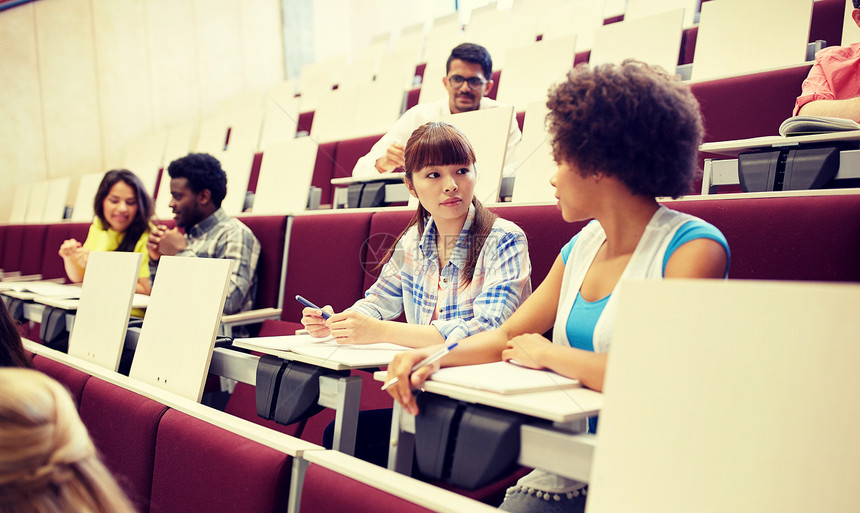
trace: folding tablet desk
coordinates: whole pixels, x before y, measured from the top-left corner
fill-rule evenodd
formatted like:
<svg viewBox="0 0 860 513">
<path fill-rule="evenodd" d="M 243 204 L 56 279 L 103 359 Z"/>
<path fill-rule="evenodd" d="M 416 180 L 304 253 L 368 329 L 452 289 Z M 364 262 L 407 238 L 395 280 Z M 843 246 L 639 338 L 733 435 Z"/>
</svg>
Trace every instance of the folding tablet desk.
<svg viewBox="0 0 860 513">
<path fill-rule="evenodd" d="M 515 394 L 501 394 L 428 380 L 423 387 L 424 391 L 462 401 L 489 406 L 535 417 L 553 422 L 553 429 L 531 426 L 523 426 L 519 462 L 524 465 L 539 468 L 581 481 L 587 481 L 590 475 L 591 457 L 595 443 L 594 436 L 579 433 L 584 429 L 584 420 L 599 413 L 603 404 L 603 394 L 586 388 L 570 388 Z M 388 467 L 402 473 L 411 473 L 415 426 L 415 417 L 405 412 L 398 402 L 394 402 L 394 409 Z M 386 372 L 378 372 L 373 376 L 380 381 L 385 381 Z M 566 458 L 558 458 L 559 451 L 564 451 Z"/>
<path fill-rule="evenodd" d="M 320 396 L 317 404 L 334 409 L 336 413 L 333 448 L 350 455 L 354 454 L 362 383 L 360 376 L 320 376 Z M 366 360 L 359 364 L 349 363 L 348 359 L 338 358 L 337 351 L 326 357 L 304 355 L 289 351 L 266 349 L 237 339 L 232 342 L 235 347 L 266 353 L 289 361 L 294 361 L 332 370 L 361 370 L 374 369 L 387 366 L 391 359 L 389 355 L 374 361 Z M 256 386 L 256 368 L 259 358 L 218 347 L 213 355 L 213 371 L 217 374 L 244 382 Z M 348 350 L 348 345 L 342 348 Z"/>
<path fill-rule="evenodd" d="M 716 193 L 718 185 L 736 185 L 740 183 L 737 157 L 741 153 L 758 150 L 798 148 L 825 143 L 840 143 L 860 147 L 860 130 L 785 137 L 781 136 L 770 136 L 739 140 L 706 143 L 700 146 L 699 151 L 726 156 L 724 159 L 705 159 L 701 195 Z M 834 179 L 836 182 L 860 178 L 860 149 L 841 150 L 839 169 Z"/>
<path fill-rule="evenodd" d="M 376 190 L 383 189 L 381 193 L 383 203 L 407 202 L 411 197 L 403 181 L 404 172 L 382 174 L 378 177 L 367 177 L 361 178 L 347 177 L 331 179 L 331 184 L 335 186 L 333 200 L 333 208 L 356 207 L 364 207 L 361 200 L 362 195 L 376 194 Z M 502 202 L 509 201 L 512 195 L 515 177 L 502 177 L 499 195 Z"/>
</svg>

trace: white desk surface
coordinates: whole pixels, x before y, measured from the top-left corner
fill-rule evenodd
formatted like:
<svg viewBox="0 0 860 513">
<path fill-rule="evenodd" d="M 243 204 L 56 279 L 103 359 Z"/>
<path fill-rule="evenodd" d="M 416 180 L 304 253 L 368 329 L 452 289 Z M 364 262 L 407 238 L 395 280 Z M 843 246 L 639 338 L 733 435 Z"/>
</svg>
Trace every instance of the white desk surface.
<svg viewBox="0 0 860 513">
<path fill-rule="evenodd" d="M 356 183 L 363 183 L 380 181 L 389 182 L 402 182 L 405 176 L 405 172 L 391 172 L 387 173 L 381 173 L 377 176 L 361 177 L 349 177 L 335 178 L 331 180 L 331 185 L 348 185 Z"/>
<path fill-rule="evenodd" d="M 37 303 L 57 308 L 73 311 L 77 310 L 81 299 L 75 298 L 60 298 L 45 296 L 34 295 L 28 299 L 30 299 Z M 149 306 L 150 296 L 141 294 L 135 293 L 132 300 L 132 308 L 139 309 L 145 309 Z"/>
<path fill-rule="evenodd" d="M 0 293 L 17 299 L 30 300 L 37 297 L 70 298 L 79 298 L 81 293 L 81 289 L 80 285 L 66 285 L 49 281 L 10 281 L 8 282 L 0 282 Z"/>
<path fill-rule="evenodd" d="M 598 414 L 603 405 L 604 397 L 602 393 L 584 388 L 571 388 L 538 392 L 504 395 L 450 384 L 438 383 L 431 380 L 424 383 L 424 391 L 460 400 L 495 407 L 560 423 L 568 423 Z M 385 381 L 386 373 L 378 370 L 373 377 L 378 381 Z"/>
<path fill-rule="evenodd" d="M 262 348 L 260 346 L 249 343 L 242 342 L 241 339 L 235 339 L 232 345 L 239 348 L 246 349 L 279 357 L 287 360 L 305 363 L 319 367 L 335 370 L 341 370 L 362 369 L 378 367 L 387 367 L 391 360 L 390 355 L 383 358 L 374 358 L 372 355 L 360 363 L 351 363 L 337 358 L 339 348 L 333 347 L 333 353 L 328 358 L 297 353 L 292 351 L 286 351 Z M 343 350 L 350 350 L 349 346 L 342 346 Z"/>
<path fill-rule="evenodd" d="M 700 151 L 736 157 L 739 153 L 756 148 L 773 148 L 799 145 L 805 143 L 812 143 L 846 141 L 860 141 L 860 129 L 851 131 L 844 131 L 786 137 L 780 136 L 767 136 L 747 139 L 705 143 L 700 146 Z"/>
</svg>

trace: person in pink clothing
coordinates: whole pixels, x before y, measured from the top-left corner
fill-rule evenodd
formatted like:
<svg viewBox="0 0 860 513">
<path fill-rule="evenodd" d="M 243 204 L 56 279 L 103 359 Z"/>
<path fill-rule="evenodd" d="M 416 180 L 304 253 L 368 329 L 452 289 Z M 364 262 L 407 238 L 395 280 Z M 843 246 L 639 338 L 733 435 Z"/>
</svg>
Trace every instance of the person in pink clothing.
<svg viewBox="0 0 860 513">
<path fill-rule="evenodd" d="M 816 56 L 816 61 L 802 85 L 802 94 L 796 99 L 793 115 L 823 116 L 845 118 L 860 122 L 860 43 L 855 43 L 850 45 L 823 49 Z M 853 0 L 852 18 L 860 27 L 860 0 Z"/>
</svg>

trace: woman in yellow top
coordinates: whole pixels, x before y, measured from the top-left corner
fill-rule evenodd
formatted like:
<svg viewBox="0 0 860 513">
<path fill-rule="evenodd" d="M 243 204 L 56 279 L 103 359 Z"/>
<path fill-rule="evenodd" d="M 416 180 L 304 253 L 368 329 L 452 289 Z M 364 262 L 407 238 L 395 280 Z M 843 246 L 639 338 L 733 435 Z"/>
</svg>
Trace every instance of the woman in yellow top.
<svg viewBox="0 0 860 513">
<path fill-rule="evenodd" d="M 88 258 L 89 251 L 116 251 L 137 252 L 143 255 L 136 292 L 149 295 L 151 288 L 150 276 L 148 264 L 149 259 L 146 247 L 150 230 L 150 220 L 153 215 L 153 201 L 136 175 L 127 170 L 113 170 L 106 173 L 98 188 L 94 202 L 94 211 L 97 218 L 90 227 L 86 241 L 82 244 L 74 239 L 63 241 L 58 253 L 63 259 L 66 272 L 71 282 L 80 283 L 83 279 Z"/>
</svg>

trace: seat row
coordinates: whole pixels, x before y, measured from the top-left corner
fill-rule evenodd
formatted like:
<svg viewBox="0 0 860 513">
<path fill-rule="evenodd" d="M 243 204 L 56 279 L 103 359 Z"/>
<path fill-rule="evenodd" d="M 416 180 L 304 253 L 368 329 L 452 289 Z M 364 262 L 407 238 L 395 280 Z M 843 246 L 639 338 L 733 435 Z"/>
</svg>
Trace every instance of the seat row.
<svg viewBox="0 0 860 513">
<path fill-rule="evenodd" d="M 847 190 L 836 193 L 780 193 L 692 197 L 664 202 L 668 207 L 697 216 L 713 224 L 725 234 L 731 249 L 730 279 L 860 282 L 860 190 Z M 260 335 L 289 334 L 299 327 L 302 306 L 291 298 L 298 293 L 320 304 L 330 304 L 337 311 L 348 308 L 378 277 L 378 262 L 407 223 L 413 212 L 405 207 L 380 210 L 357 210 L 316 212 L 293 216 L 246 216 L 242 218 L 261 239 L 269 267 L 260 269 L 260 288 L 274 292 L 282 308 L 279 320 L 264 322 Z M 533 287 L 537 287 L 547 274 L 562 247 L 585 223 L 565 223 L 554 205 L 499 205 L 490 208 L 499 215 L 520 225 L 530 242 Z M 309 443 L 321 444 L 323 430 L 334 416 L 330 409 L 300 425 L 277 426 L 256 416 L 254 387 L 239 383 L 227 406 L 227 412 L 248 421 L 298 437 Z M 361 409 L 389 407 L 392 400 L 369 383 L 369 374 L 360 372 L 366 383 L 362 388 Z M 24 233 L 11 232 L 18 248 L 34 249 L 28 235 L 45 237 L 45 233 L 68 225 L 24 226 Z M 0 230 L 4 253 L 10 249 L 10 226 Z M 470 497 L 484 499 L 499 490 L 476 490 Z M 110 431 L 124 431 L 121 426 Z M 38 253 L 26 258 L 36 259 Z"/>
<path fill-rule="evenodd" d="M 833 194 L 824 193 L 796 195 L 781 193 L 689 197 L 665 202 L 668 207 L 697 216 L 711 223 L 724 233 L 731 249 L 730 279 L 860 282 L 860 190 L 855 189 Z M 288 335 L 300 327 L 302 305 L 292 299 L 298 293 L 320 305 L 330 304 L 336 312 L 349 308 L 378 277 L 377 264 L 411 217 L 412 211 L 406 207 L 372 211 L 361 209 L 300 215 L 291 219 L 283 287 L 282 313 L 279 321 L 264 321 L 260 336 Z M 514 222 L 523 229 L 530 243 L 529 254 L 532 266 L 532 285 L 536 288 L 548 273 L 563 245 L 584 226 L 583 222 L 569 224 L 562 219 L 555 205 L 499 205 L 490 208 L 500 216 Z M 228 412 L 316 443 L 321 443 L 323 430 L 335 416 L 330 409 L 310 419 L 306 425 L 280 426 L 256 417 L 253 387 L 239 383 L 227 406 Z M 355 372 L 366 380 L 362 388 L 361 409 L 389 408 L 392 400 L 369 383 L 367 373 Z"/>
<path fill-rule="evenodd" d="M 227 512 L 369 512 L 490 511 L 489 507 L 387 470 L 291 437 L 268 430 L 157 389 L 153 389 L 41 346 L 27 345 L 35 352 L 34 363 L 37 369 L 56 379 L 69 389 L 81 418 L 106 465 L 141 513 L 161 513 L 194 511 Z"/>
<path fill-rule="evenodd" d="M 860 198 L 854 189 L 831 194 L 823 191 L 796 195 L 728 195 L 712 197 L 689 197 L 665 202 L 670 207 L 699 216 L 724 232 L 732 249 L 730 277 L 748 279 L 860 281 L 860 267 L 853 264 L 860 259 Z M 330 304 L 337 310 L 351 306 L 373 282 L 378 274 L 377 263 L 412 215 L 412 209 L 399 207 L 379 210 L 362 209 L 308 212 L 298 215 L 240 216 L 260 240 L 262 249 L 258 273 L 257 308 L 282 308 L 281 321 L 295 322 L 300 319 L 301 305 L 290 298 L 299 293 L 319 303 Z M 74 237 L 83 240 L 88 224 L 62 222 L 48 225 L 0 225 L 0 265 L 5 272 L 18 271 L 24 275 L 41 274 L 43 279 L 64 277 L 62 261 L 56 252 L 63 240 Z M 520 225 L 530 240 L 534 287 L 538 285 L 548 271 L 560 249 L 583 224 L 565 224 L 554 205 L 500 205 L 491 207 L 497 214 Z"/>
<path fill-rule="evenodd" d="M 811 68 L 811 63 L 802 65 L 707 81 L 691 83 L 691 89 L 701 107 L 705 130 L 704 142 L 732 140 L 771 135 L 776 135 L 781 122 L 791 116 L 795 100 L 800 92 L 802 83 Z M 358 159 L 369 151 L 372 146 L 383 134 L 372 136 L 322 143 L 319 147 L 311 184 L 321 190 L 321 204 L 331 204 L 333 197 L 332 179 L 349 177 Z M 258 154 L 251 176 L 250 191 L 255 192 L 262 154 Z M 302 114 L 299 119 L 300 130 L 309 130 L 313 120 L 313 112 Z M 524 125 L 526 112 L 517 112 L 517 117 L 520 128 Z M 701 153 L 699 161 L 700 168 L 710 154 Z M 533 148 L 527 148 L 521 155 L 530 155 Z M 701 186 L 694 186 L 695 191 L 701 190 Z"/>
<path fill-rule="evenodd" d="M 711 142 L 749 138 L 776 134 L 782 121 L 791 116 L 795 100 L 801 89 L 801 84 L 812 66 L 808 64 L 714 80 L 690 83 L 692 91 L 700 103 L 705 127 L 704 142 Z M 320 204 L 333 204 L 334 188 L 331 183 L 332 179 L 350 177 L 354 166 L 360 157 L 367 153 L 382 134 L 321 143 L 317 146 L 315 162 L 312 158 L 313 166 L 310 184 L 320 190 Z M 250 172 L 241 173 L 247 182 L 247 190 L 253 193 L 257 192 L 265 152 L 258 152 L 249 160 Z M 313 120 L 313 112 L 302 114 L 299 118 L 300 129 L 309 130 Z M 267 172 L 283 172 L 282 162 L 268 167 Z M 39 259 L 28 261 L 25 266 L 32 268 L 43 266 Z M 526 111 L 516 113 L 521 130 L 524 124 Z M 701 168 L 705 158 L 713 156 L 702 152 L 698 161 Z M 535 148 L 526 148 L 520 155 L 531 155 Z M 238 176 L 230 183 L 241 184 L 242 180 Z M 297 169 L 291 174 L 297 176 L 302 173 Z M 530 139 L 543 141 L 545 136 Z M 4 260 L 3 268 L 11 269 Z M 693 189 L 700 192 L 701 187 L 697 185 Z M 287 169 L 292 164 L 285 162 Z M 20 264 L 12 262 L 13 267 Z"/>
</svg>

